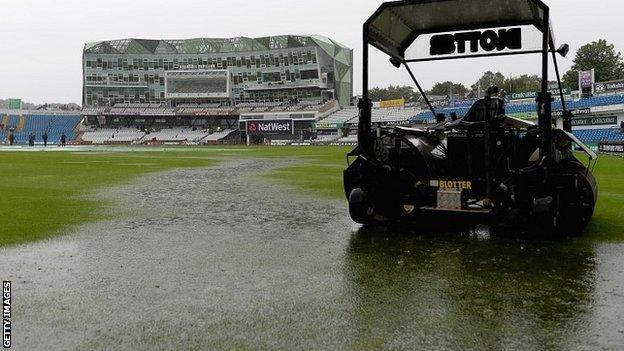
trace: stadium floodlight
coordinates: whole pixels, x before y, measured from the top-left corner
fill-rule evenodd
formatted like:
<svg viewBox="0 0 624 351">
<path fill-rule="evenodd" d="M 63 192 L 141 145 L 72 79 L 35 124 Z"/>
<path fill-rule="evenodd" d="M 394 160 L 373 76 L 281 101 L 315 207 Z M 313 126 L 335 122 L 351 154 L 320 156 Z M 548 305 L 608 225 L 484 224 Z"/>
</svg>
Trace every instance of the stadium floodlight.
<svg viewBox="0 0 624 351">
<path fill-rule="evenodd" d="M 540 0 L 407 0 L 384 3 L 363 25 L 363 96 L 359 103 L 358 147 L 348 155 L 358 157 L 345 170 L 344 181 L 351 217 L 361 224 L 413 221 L 420 223 L 439 223 L 445 218 L 453 218 L 455 224 L 485 222 L 495 225 L 527 225 L 526 228 L 565 235 L 581 233 L 592 217 L 597 197 L 597 184 L 591 172 L 574 155 L 573 148 L 584 151 L 592 162 L 598 156 L 571 133 L 571 113 L 566 108 L 556 55 L 566 56 L 570 47 L 565 44 L 556 49 L 550 21 L 550 9 Z M 463 117 L 447 116 L 433 108 L 409 64 L 420 62 L 518 55 L 539 54 L 541 58 L 541 87 L 537 99 L 538 125 L 507 116 L 505 112 L 505 93 L 497 87 L 488 88 L 485 98 L 477 100 Z M 371 121 L 372 102 L 369 98 L 369 49 L 371 45 L 391 57 L 391 64 L 398 68 L 403 66 L 424 98 L 437 123 L 425 128 L 373 128 Z M 563 109 L 564 129 L 553 128 L 552 95 L 549 89 L 548 68 L 551 55 L 555 70 Z M 532 48 L 531 37 L 538 44 Z"/>
</svg>

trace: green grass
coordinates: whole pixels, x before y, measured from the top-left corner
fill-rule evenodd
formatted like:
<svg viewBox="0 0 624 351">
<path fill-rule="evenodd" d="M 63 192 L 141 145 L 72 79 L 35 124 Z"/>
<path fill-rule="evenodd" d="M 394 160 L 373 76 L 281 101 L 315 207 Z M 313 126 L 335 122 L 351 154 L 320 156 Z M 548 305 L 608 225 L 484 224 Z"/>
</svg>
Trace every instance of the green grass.
<svg viewBox="0 0 624 351">
<path fill-rule="evenodd" d="M 129 182 L 143 175 L 179 168 L 207 167 L 226 157 L 263 157 L 297 161 L 291 165 L 260 175 L 263 181 L 277 182 L 300 189 L 302 193 L 337 199 L 343 198 L 342 171 L 345 166 L 345 155 L 350 148 L 324 147 L 303 148 L 287 147 L 238 147 L 216 148 L 201 148 L 133 149 L 121 148 L 108 152 L 0 152 L 0 224 L 0 246 L 11 245 L 39 240 L 65 233 L 73 226 L 114 216 L 114 212 L 104 211 L 107 204 L 90 196 L 100 189 Z M 588 229 L 586 238 L 604 241 L 624 241 L 624 159 L 604 156 L 598 162 L 595 173 L 599 183 L 600 196 L 594 220 Z"/>
<path fill-rule="evenodd" d="M 594 170 L 595 175 L 598 183 L 599 197 L 594 217 L 587 229 L 587 238 L 605 241 L 624 241 L 624 159 L 619 157 L 609 156 L 600 156 Z"/>
<path fill-rule="evenodd" d="M 209 166 L 215 162 L 208 159 L 195 159 L 181 158 L 177 152 L 157 153 L 80 153 L 58 152 L 2 152 L 0 156 L 0 167 L 2 174 L 0 184 L 0 245 L 9 245 L 43 239 L 66 231 L 70 226 L 100 219 L 105 216 L 101 210 L 105 204 L 100 201 L 90 200 L 88 194 L 96 189 L 130 181 L 141 175 L 182 167 L 192 167 Z"/>
</svg>

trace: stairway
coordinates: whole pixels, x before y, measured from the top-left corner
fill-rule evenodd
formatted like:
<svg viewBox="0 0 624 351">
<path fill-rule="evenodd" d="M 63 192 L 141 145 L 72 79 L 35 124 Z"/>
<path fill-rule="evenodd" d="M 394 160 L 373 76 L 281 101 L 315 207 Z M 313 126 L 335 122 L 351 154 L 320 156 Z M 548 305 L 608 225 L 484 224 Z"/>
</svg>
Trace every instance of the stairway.
<svg viewBox="0 0 624 351">
<path fill-rule="evenodd" d="M 0 131 L 4 131 L 2 130 L 7 129 L 9 122 L 9 116 L 7 115 L 3 115 L 2 119 L 0 123 L 1 124 L 0 129 Z"/>
<path fill-rule="evenodd" d="M 26 117 L 21 115 L 19 118 L 19 120 L 18 124 L 16 128 L 16 132 L 22 132 L 24 129 L 26 121 Z"/>
</svg>

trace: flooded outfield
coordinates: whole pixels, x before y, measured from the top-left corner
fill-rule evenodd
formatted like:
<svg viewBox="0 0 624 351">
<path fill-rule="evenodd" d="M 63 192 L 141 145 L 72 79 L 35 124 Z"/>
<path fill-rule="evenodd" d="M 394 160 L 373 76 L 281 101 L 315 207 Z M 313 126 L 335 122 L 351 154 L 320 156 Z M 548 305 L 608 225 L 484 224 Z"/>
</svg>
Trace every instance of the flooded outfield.
<svg viewBox="0 0 624 351">
<path fill-rule="evenodd" d="M 13 280 L 13 345 L 16 350 L 57 349 L 169 349 L 455 349 L 620 349 L 624 343 L 624 244 L 577 239 L 559 242 L 542 242 L 490 237 L 485 233 L 428 235 L 356 227 L 348 217 L 345 201 L 322 200 L 293 194 L 292 190 L 251 176 L 279 166 L 279 161 L 235 161 L 211 168 L 173 171 L 143 178 L 132 184 L 111 189 L 100 196 L 117 201 L 126 214 L 121 219 L 82 226 L 72 234 L 47 241 L 0 249 L 0 276 Z"/>
</svg>

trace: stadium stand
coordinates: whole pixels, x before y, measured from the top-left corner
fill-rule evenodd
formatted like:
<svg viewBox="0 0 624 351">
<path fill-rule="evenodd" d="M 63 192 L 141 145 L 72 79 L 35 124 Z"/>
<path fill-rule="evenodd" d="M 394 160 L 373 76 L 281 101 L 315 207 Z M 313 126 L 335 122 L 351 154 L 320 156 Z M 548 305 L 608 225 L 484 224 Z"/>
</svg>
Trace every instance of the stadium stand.
<svg viewBox="0 0 624 351">
<path fill-rule="evenodd" d="M 341 138 L 336 141 L 338 143 L 352 144 L 356 144 L 358 140 L 357 135 L 348 135 L 348 136 Z"/>
<path fill-rule="evenodd" d="M 618 128 L 605 128 L 601 129 L 595 129 L 573 130 L 573 134 L 586 144 L 595 144 L 599 142 L 624 142 L 624 133 Z"/>
<path fill-rule="evenodd" d="M 419 109 L 398 109 L 391 108 L 387 109 L 374 109 L 372 115 L 372 123 L 396 123 L 407 122 L 411 120 L 414 116 L 418 115 L 422 111 Z"/>
<path fill-rule="evenodd" d="M 616 95 L 598 96 L 584 98 L 576 100 L 566 100 L 566 107 L 571 110 L 605 106 L 618 105 L 624 104 L 624 95 L 620 94 Z M 506 105 L 506 111 L 509 114 L 536 112 L 537 106 L 535 102 L 524 102 L 516 103 L 512 102 Z M 459 116 L 464 116 L 468 111 L 470 107 L 459 107 L 457 108 L 448 108 L 438 109 L 437 112 L 446 114 L 447 116 L 454 112 Z M 432 112 L 427 110 L 422 112 L 414 117 L 413 120 L 433 120 L 435 119 Z M 562 110 L 562 106 L 561 101 L 554 101 L 552 107 L 553 111 Z"/>
<path fill-rule="evenodd" d="M 320 121 L 320 123 L 339 124 L 344 124 L 348 122 L 357 118 L 358 116 L 358 109 L 354 107 L 348 107 L 337 111 L 330 115 L 326 118 Z"/>
<path fill-rule="evenodd" d="M 225 129 L 225 130 L 211 134 L 206 137 L 204 141 L 209 142 L 217 142 L 222 140 L 226 138 L 237 131 L 232 129 Z"/>
<path fill-rule="evenodd" d="M 408 122 L 421 112 L 421 109 L 411 108 L 389 108 L 387 109 L 373 109 L 371 118 L 373 123 L 399 123 Z M 335 124 L 348 124 L 357 122 L 358 114 L 358 109 L 353 107 L 348 107 L 335 112 L 319 122 L 320 123 Z"/>
<path fill-rule="evenodd" d="M 67 141 L 76 140 L 76 135 L 75 128 L 82 119 L 82 115 L 70 114 L 46 114 L 34 111 L 18 115 L 8 115 L 7 124 L 0 135 L 0 140 L 5 141 L 12 129 L 15 137 L 15 144 L 27 144 L 29 135 L 34 133 L 36 143 L 43 143 L 42 136 L 46 132 L 48 136 L 48 142 L 51 144 L 59 142 L 62 134 L 65 133 Z"/>
<path fill-rule="evenodd" d="M 7 115 L 3 115 L 0 124 L 0 130 L 4 130 L 7 126 L 9 122 L 9 116 Z"/>
<path fill-rule="evenodd" d="M 340 139 L 341 138 L 340 135 L 336 134 L 321 134 L 319 135 L 318 135 L 316 140 L 314 140 L 318 143 L 329 143 L 334 142 Z"/>
<path fill-rule="evenodd" d="M 91 128 L 84 131 L 81 139 L 84 143 L 100 145 L 103 144 L 138 144 L 154 142 L 181 143 L 217 143 L 227 138 L 238 131 L 231 129 L 227 129 L 210 134 L 208 130 L 198 129 L 194 130 L 187 127 L 185 128 L 164 128 L 157 131 L 147 133 L 136 128 Z"/>
<path fill-rule="evenodd" d="M 162 130 L 146 134 L 139 142 L 174 142 L 179 143 L 183 142 L 194 143 L 199 143 L 210 134 L 206 130 L 194 130 L 191 128 L 171 128 L 169 129 L 162 129 Z"/>
<path fill-rule="evenodd" d="M 129 143 L 135 143 L 140 140 L 145 136 L 145 133 L 135 128 L 100 128 L 85 131 L 82 136 L 82 141 L 88 143 L 96 144 Z"/>
</svg>

